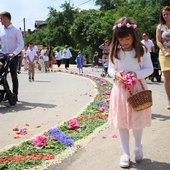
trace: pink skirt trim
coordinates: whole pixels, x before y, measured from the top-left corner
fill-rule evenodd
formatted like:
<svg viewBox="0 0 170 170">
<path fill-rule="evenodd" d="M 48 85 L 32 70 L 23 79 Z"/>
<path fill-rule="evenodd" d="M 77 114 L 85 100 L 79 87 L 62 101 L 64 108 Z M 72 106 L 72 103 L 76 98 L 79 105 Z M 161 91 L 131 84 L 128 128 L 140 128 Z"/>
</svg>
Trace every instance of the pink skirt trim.
<svg viewBox="0 0 170 170">
<path fill-rule="evenodd" d="M 118 84 L 116 81 L 115 84 L 113 86 L 110 98 L 110 104 L 109 115 L 108 120 L 111 126 L 115 126 L 114 127 L 119 129 L 121 128 L 134 129 L 138 130 L 148 126 L 151 126 L 151 108 L 146 109 L 142 111 L 136 111 L 131 107 L 127 101 L 128 97 L 130 96 L 129 92 L 124 90 L 122 86 L 122 84 Z M 139 80 L 135 85 L 135 86 L 131 88 L 132 94 L 134 94 L 142 90 L 142 88 L 139 82 Z M 147 89 L 147 85 L 145 79 L 141 79 L 142 83 L 145 89 Z"/>
</svg>

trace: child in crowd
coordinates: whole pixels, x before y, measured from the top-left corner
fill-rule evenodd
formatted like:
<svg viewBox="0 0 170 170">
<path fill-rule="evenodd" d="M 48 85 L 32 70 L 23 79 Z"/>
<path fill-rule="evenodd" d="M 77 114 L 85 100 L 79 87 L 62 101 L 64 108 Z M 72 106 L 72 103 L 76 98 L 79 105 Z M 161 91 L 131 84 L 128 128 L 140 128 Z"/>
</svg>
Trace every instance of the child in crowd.
<svg viewBox="0 0 170 170">
<path fill-rule="evenodd" d="M 121 145 L 123 152 L 123 154 L 120 159 L 120 166 L 125 168 L 130 166 L 130 160 L 129 137 L 129 132 L 132 128 L 135 141 L 134 151 L 135 157 L 135 162 L 141 162 L 143 158 L 143 151 L 141 142 L 143 130 L 143 128 L 151 125 L 151 108 L 146 109 L 141 111 L 135 111 L 132 107 L 127 101 L 128 97 L 130 96 L 129 91 L 127 91 L 123 88 L 126 82 L 125 74 L 130 73 L 134 80 L 136 78 L 137 82 L 133 86 L 129 87 L 133 94 L 143 90 L 139 81 L 140 80 L 146 90 L 147 86 L 145 79 L 148 76 L 152 74 L 153 70 L 150 54 L 145 46 L 140 42 L 140 38 L 138 37 L 137 26 L 130 18 L 126 17 L 122 17 L 117 21 L 113 27 L 113 34 L 112 41 L 110 47 L 109 63 L 108 72 L 109 74 L 115 81 L 114 85 L 112 89 L 110 100 L 110 104 L 109 117 L 108 119 L 110 124 L 119 129 L 119 133 Z"/>
<path fill-rule="evenodd" d="M 26 56 L 27 54 L 28 47 L 26 46 L 25 46 L 21 53 L 22 55 L 22 61 L 21 65 L 24 66 L 24 71 L 27 71 L 28 69 L 28 60 Z"/>
<path fill-rule="evenodd" d="M 45 70 L 45 66 L 44 59 L 42 55 L 40 55 L 39 57 L 38 64 L 39 62 L 41 72 L 44 72 Z"/>
<path fill-rule="evenodd" d="M 32 49 L 34 48 L 34 44 L 32 43 L 30 43 L 29 48 L 27 51 L 27 55 L 29 63 L 29 67 L 28 72 L 29 76 L 29 80 L 30 82 L 32 78 L 32 81 L 34 81 L 35 69 L 35 61 L 37 57 L 37 53 L 36 50 Z"/>
<path fill-rule="evenodd" d="M 60 71 L 60 67 L 62 60 L 62 56 L 61 52 L 59 48 L 57 48 L 55 55 L 55 56 L 57 63 L 59 71 Z"/>
<path fill-rule="evenodd" d="M 92 70 L 93 72 L 93 68 L 96 68 L 97 72 L 98 70 L 99 62 L 99 58 L 98 54 L 100 54 L 96 51 L 94 54 L 93 59 L 93 63 Z"/>
<path fill-rule="evenodd" d="M 44 55 L 43 59 L 44 57 L 45 68 L 45 72 L 48 72 L 49 70 L 49 58 L 47 54 L 47 51 L 46 53 L 45 51 Z"/>
<path fill-rule="evenodd" d="M 78 56 L 76 57 L 75 62 L 77 63 L 77 67 L 79 70 L 79 75 L 81 71 L 82 74 L 83 72 L 83 63 L 84 61 L 82 55 L 81 57 L 81 52 L 78 52 Z"/>
<path fill-rule="evenodd" d="M 105 63 L 104 61 L 103 64 L 105 75 L 106 77 L 108 74 L 108 59 L 105 59 Z"/>
<path fill-rule="evenodd" d="M 29 62 L 26 55 L 24 55 L 22 63 L 24 68 L 24 71 L 27 71 L 28 69 L 28 64 Z"/>
</svg>

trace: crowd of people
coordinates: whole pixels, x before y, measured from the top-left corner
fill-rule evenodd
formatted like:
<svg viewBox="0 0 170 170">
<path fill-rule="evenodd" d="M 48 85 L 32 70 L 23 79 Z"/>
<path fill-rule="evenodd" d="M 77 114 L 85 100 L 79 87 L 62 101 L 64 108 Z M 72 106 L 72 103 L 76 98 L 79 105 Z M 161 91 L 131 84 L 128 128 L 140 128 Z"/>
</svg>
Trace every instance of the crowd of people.
<svg viewBox="0 0 170 170">
<path fill-rule="evenodd" d="M 60 68 L 62 60 L 66 61 L 65 62 L 65 66 L 66 70 L 70 67 L 69 66 L 70 59 L 72 56 L 71 52 L 68 47 L 68 45 L 65 45 L 65 47 L 63 51 L 61 51 L 58 47 L 55 52 L 53 50 L 50 44 L 45 49 L 45 45 L 41 45 L 41 49 L 38 49 L 36 45 L 32 42 L 28 45 L 30 46 L 25 46 L 19 55 L 19 57 L 17 71 L 19 75 L 21 72 L 21 66 L 23 66 L 24 70 L 24 71 L 28 71 L 29 77 L 30 82 L 31 80 L 34 81 L 35 70 L 36 68 L 42 72 L 52 72 L 54 71 L 53 66 L 53 64 L 57 63 L 58 68 L 60 72 Z"/>
</svg>

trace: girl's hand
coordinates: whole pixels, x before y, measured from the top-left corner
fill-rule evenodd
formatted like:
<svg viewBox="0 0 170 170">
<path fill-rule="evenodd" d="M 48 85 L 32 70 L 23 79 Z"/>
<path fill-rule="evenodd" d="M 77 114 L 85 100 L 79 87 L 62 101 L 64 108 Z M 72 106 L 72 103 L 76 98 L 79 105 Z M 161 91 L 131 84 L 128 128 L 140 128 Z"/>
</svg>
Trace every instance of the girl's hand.
<svg viewBox="0 0 170 170">
<path fill-rule="evenodd" d="M 130 72 L 132 76 L 136 78 L 137 80 L 137 74 L 134 72 Z"/>
<path fill-rule="evenodd" d="M 124 81 L 125 81 L 123 77 L 123 72 L 124 74 L 125 70 L 121 70 L 123 71 L 120 71 L 115 74 L 115 78 L 119 84 L 124 83 Z"/>
</svg>

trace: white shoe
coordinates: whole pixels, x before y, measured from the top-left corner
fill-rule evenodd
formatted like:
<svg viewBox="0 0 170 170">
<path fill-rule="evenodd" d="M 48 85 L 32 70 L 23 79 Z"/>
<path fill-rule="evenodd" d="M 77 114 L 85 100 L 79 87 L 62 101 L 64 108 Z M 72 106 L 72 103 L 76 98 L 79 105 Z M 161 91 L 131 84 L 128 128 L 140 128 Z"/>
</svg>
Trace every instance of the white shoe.
<svg viewBox="0 0 170 170">
<path fill-rule="evenodd" d="M 127 155 L 122 155 L 120 159 L 120 167 L 124 168 L 128 168 L 130 165 L 130 157 Z"/>
<path fill-rule="evenodd" d="M 134 153 L 135 155 L 135 160 L 138 164 L 139 163 L 143 160 L 143 152 L 142 145 L 139 147 L 135 147 Z"/>
</svg>

